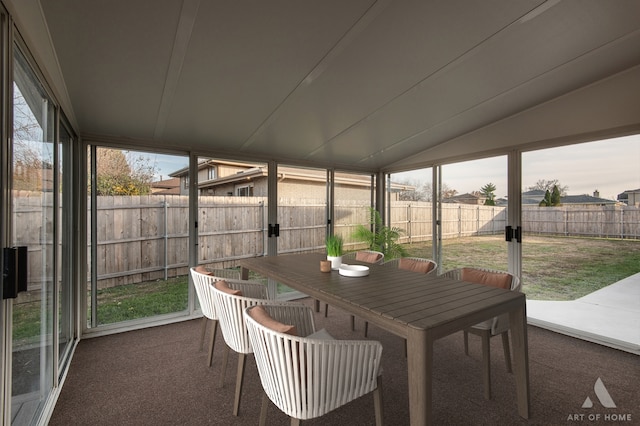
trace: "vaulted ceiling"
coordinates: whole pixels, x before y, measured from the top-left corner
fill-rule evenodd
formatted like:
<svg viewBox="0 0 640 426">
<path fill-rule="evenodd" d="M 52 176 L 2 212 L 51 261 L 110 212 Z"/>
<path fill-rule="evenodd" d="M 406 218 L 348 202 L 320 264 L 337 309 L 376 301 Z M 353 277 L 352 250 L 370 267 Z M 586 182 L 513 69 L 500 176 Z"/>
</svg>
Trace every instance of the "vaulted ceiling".
<svg viewBox="0 0 640 426">
<path fill-rule="evenodd" d="M 6 0 L 7 6 L 72 123 L 85 139 L 125 139 L 145 145 L 231 156 L 370 170 L 401 170 L 446 160 L 504 152 L 514 148 L 568 143 L 640 131 L 640 0 L 441 0 L 348 0 L 297 1 L 287 0 L 239 0 L 235 1 L 177 0 Z"/>
</svg>

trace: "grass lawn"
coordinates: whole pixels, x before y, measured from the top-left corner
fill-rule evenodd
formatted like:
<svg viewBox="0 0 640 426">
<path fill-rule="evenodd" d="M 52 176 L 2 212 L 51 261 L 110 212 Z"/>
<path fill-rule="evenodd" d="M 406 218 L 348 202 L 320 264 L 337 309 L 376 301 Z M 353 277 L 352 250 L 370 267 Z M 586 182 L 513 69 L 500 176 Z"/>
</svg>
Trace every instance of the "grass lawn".
<svg viewBox="0 0 640 426">
<path fill-rule="evenodd" d="M 573 300 L 607 286 L 633 274 L 640 273 L 640 240 L 617 240 L 586 238 L 547 237 L 525 236 L 522 246 L 523 258 L 523 290 L 529 299 L 544 300 Z M 187 310 L 188 282 L 187 275 L 170 279 L 127 285 L 100 290 L 98 296 L 98 324 L 106 324 Z M 503 236 L 484 236 L 443 240 L 442 271 L 463 266 L 472 266 L 503 270 L 507 270 L 507 247 Z M 40 335 L 40 301 L 35 298 L 27 303 L 14 304 L 14 339 L 27 341 Z M 406 244 L 410 256 L 432 258 L 431 242 Z"/>
<path fill-rule="evenodd" d="M 525 236 L 522 245 L 522 275 L 523 291 L 529 299 L 542 300 L 574 300 L 607 286 L 629 276 L 640 272 L 640 240 L 619 240 L 588 238 L 548 237 Z M 507 270 L 507 247 L 503 236 L 484 236 L 443 240 L 443 271 L 464 266 L 472 266 L 503 270 Z M 431 241 L 423 244 L 412 244 L 407 246 L 410 255 L 431 258 Z"/>
<path fill-rule="evenodd" d="M 188 275 L 167 279 L 135 284 L 131 284 L 99 290 L 98 295 L 98 323 L 102 325 L 128 320 L 182 311 L 188 308 Z"/>
</svg>

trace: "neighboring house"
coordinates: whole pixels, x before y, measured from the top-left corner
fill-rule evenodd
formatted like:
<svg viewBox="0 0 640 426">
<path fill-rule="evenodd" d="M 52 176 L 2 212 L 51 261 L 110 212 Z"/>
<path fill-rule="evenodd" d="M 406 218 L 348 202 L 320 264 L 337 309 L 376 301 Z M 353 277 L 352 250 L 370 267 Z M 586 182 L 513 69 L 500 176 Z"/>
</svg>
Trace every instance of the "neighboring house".
<svg viewBox="0 0 640 426">
<path fill-rule="evenodd" d="M 619 205 L 618 201 L 598 197 L 600 193 L 596 190 L 592 196 L 587 194 L 581 195 L 567 195 L 561 197 L 561 205 L 566 206 L 596 206 Z M 522 193 L 522 205 L 529 205 L 538 206 L 546 194 L 544 190 L 530 190 Z"/>
<path fill-rule="evenodd" d="M 466 194 L 461 194 L 450 197 L 444 198 L 442 201 L 445 203 L 470 204 L 471 205 L 484 205 L 486 198 L 484 197 L 469 193 L 464 193 Z"/>
<path fill-rule="evenodd" d="M 151 190 L 152 194 L 157 195 L 180 195 L 180 178 L 175 177 L 170 179 L 153 182 L 151 184 Z"/>
<path fill-rule="evenodd" d="M 617 200 L 620 202 L 632 207 L 640 207 L 640 188 L 633 190 L 627 190 L 617 196 Z"/>
<path fill-rule="evenodd" d="M 521 193 L 521 203 L 524 207 L 524 205 L 531 205 L 538 206 L 539 204 L 544 198 L 546 191 L 542 190 L 532 190 Z"/>
<path fill-rule="evenodd" d="M 267 166 L 240 162 L 221 160 L 201 160 L 198 165 L 198 187 L 200 195 L 231 196 L 247 196 L 266 197 L 268 193 L 268 175 Z M 326 199 L 327 172 L 323 170 L 279 166 L 278 171 L 278 198 L 301 198 L 302 193 L 306 199 Z M 365 200 L 370 200 L 370 194 L 371 180 L 368 175 L 342 173 L 336 173 L 336 185 L 335 190 L 342 199 Z M 180 180 L 180 192 L 183 196 L 188 194 L 189 178 L 189 168 L 182 168 L 169 175 Z M 396 201 L 400 192 L 413 188 L 407 185 L 393 184 L 389 185 L 392 195 L 392 201 Z"/>
</svg>

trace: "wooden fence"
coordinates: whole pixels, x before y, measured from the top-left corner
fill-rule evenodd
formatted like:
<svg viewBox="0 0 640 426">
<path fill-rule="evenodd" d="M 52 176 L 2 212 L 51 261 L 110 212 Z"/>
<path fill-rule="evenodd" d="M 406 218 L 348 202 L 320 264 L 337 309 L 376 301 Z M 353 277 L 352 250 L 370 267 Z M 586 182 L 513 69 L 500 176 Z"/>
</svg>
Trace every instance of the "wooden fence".
<svg viewBox="0 0 640 426">
<path fill-rule="evenodd" d="M 97 251 L 96 260 L 99 288 L 166 278 L 186 274 L 188 269 L 188 198 L 184 196 L 151 196 L 134 197 L 99 197 L 97 203 Z M 198 221 L 198 263 L 219 267 L 235 266 L 237 259 L 265 255 L 268 237 L 267 200 L 261 197 L 203 197 L 199 198 Z M 574 208 L 570 207 L 543 208 L 526 206 L 522 215 L 524 232 L 530 234 L 640 239 L 640 209 L 623 207 Z M 316 250 L 323 250 L 326 231 L 326 205 L 324 200 L 280 199 L 278 209 L 280 232 L 278 247 L 280 253 Z M 51 248 L 53 241 L 42 241 L 43 229 L 51 226 L 51 193 L 41 197 L 14 197 L 14 232 L 16 244 L 29 246 L 30 264 L 30 288 L 39 288 L 46 273 L 42 274 L 42 263 L 36 251 L 42 252 Z M 449 238 L 503 233 L 506 222 L 506 207 L 442 204 L 442 237 Z M 391 225 L 404 230 L 400 242 L 409 243 L 432 240 L 432 205 L 425 202 L 394 202 L 390 208 Z M 346 237 L 348 249 L 357 248 L 359 244 L 349 238 L 356 226 L 368 221 L 368 208 L 355 200 L 336 204 L 335 231 Z"/>
</svg>

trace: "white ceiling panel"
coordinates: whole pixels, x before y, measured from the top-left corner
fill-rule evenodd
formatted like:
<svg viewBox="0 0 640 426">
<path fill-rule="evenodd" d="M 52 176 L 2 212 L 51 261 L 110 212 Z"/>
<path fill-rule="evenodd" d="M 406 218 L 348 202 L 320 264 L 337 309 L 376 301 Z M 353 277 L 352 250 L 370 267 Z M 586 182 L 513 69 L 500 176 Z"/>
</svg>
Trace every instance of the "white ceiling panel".
<svg viewBox="0 0 640 426">
<path fill-rule="evenodd" d="M 534 121 L 546 114 L 527 114 L 556 104 L 555 99 L 581 99 L 570 95 L 613 79 L 626 84 L 615 76 L 640 64 L 640 2 L 636 0 L 498 0 L 476 1 L 368 0 L 307 2 L 244 0 L 234 2 L 195 0 L 113 0 L 106 2 L 75 0 L 40 0 L 40 9 L 32 6 L 39 0 L 5 0 L 21 25 L 46 21 L 50 40 L 30 39 L 34 52 L 52 50 L 52 54 L 40 55 L 48 75 L 61 75 L 65 86 L 55 90 L 66 94 L 76 129 L 86 136 L 116 135 L 150 145 L 209 153 L 236 153 L 238 157 L 284 160 L 288 163 L 376 170 L 398 169 L 454 157 L 477 155 L 533 142 L 527 133 L 544 135 L 549 139 L 572 140 L 564 128 Z M 613 96 L 602 119 L 572 129 L 575 140 L 584 140 L 586 132 L 600 135 L 640 126 L 640 112 L 628 114 L 629 102 Z M 576 105 L 565 114 L 587 113 L 588 105 Z M 503 131 L 514 131 L 513 142 L 505 145 Z M 537 126 L 556 129 L 558 133 L 530 131 Z M 531 117 L 527 124 L 512 117 Z"/>
</svg>

